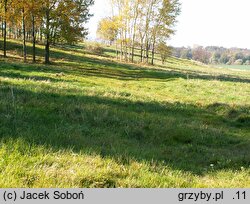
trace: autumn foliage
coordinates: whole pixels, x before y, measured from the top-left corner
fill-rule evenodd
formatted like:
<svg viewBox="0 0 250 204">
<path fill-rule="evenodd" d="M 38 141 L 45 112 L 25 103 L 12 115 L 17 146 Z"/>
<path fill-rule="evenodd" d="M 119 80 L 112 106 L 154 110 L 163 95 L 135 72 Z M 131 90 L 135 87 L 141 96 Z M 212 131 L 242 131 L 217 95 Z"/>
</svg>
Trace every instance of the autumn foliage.
<svg viewBox="0 0 250 204">
<path fill-rule="evenodd" d="M 23 57 L 25 62 L 27 57 L 26 44 L 27 40 L 33 42 L 33 62 L 36 62 L 36 44 L 38 41 L 45 44 L 45 63 L 49 63 L 50 49 L 50 44 L 63 43 L 74 44 L 87 35 L 87 31 L 84 26 L 91 16 L 89 8 L 94 2 L 94 0 L 0 0 L 0 6 L 1 10 L 0 15 L 2 23 L 1 27 L 3 40 L 3 56 L 6 57 L 7 43 L 7 38 L 18 39 L 23 39 Z"/>
</svg>

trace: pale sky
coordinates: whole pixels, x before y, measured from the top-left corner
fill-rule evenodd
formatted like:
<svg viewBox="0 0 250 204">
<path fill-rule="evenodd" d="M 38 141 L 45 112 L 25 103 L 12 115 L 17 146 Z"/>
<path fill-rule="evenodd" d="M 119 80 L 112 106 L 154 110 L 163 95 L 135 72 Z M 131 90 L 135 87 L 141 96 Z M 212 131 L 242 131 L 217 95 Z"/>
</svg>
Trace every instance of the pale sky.
<svg viewBox="0 0 250 204">
<path fill-rule="evenodd" d="M 176 32 L 169 42 L 170 45 L 175 46 L 192 46 L 196 44 L 206 46 L 212 45 L 217 46 L 246 48 L 250 49 L 250 0 L 180 0 L 182 7 L 182 13 L 178 18 L 178 22 L 175 28 Z M 90 31 L 90 38 L 95 38 L 98 21 L 102 18 L 110 15 L 109 0 L 95 0 L 95 4 L 90 11 L 95 14 L 88 24 Z"/>
</svg>

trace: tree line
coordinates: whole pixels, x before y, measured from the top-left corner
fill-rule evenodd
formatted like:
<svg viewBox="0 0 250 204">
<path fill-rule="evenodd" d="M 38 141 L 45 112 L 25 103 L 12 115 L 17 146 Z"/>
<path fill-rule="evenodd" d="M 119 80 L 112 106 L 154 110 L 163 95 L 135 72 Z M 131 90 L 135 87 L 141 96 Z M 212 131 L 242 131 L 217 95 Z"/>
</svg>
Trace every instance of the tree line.
<svg viewBox="0 0 250 204">
<path fill-rule="evenodd" d="M 227 48 L 215 46 L 201 47 L 203 46 L 196 46 L 193 48 L 187 47 L 173 48 L 172 47 L 173 56 L 180 58 L 187 59 L 192 59 L 207 64 L 223 64 L 234 65 L 232 64 L 239 65 L 250 65 L 250 50 L 246 49 L 234 48 Z"/>
<path fill-rule="evenodd" d="M 111 5 L 113 13 L 112 16 L 102 19 L 99 23 L 97 34 L 100 38 L 106 41 L 111 45 L 115 45 L 116 49 L 116 56 L 122 60 L 134 62 L 136 57 L 138 58 L 140 62 L 149 63 L 154 64 L 155 54 L 157 50 L 161 52 L 163 58 L 169 53 L 169 49 L 166 43 L 167 39 L 174 33 L 173 27 L 177 21 L 177 17 L 180 13 L 180 4 L 178 0 L 111 0 Z"/>
<path fill-rule="evenodd" d="M 89 9 L 90 6 L 94 4 L 94 0 L 0 0 L 0 11 L 1 33 L 3 40 L 3 57 L 7 57 L 7 39 L 21 39 L 23 43 L 23 58 L 25 62 L 27 59 L 27 51 L 26 42 L 29 41 L 33 43 L 32 56 L 33 62 L 36 62 L 36 43 L 40 42 L 45 44 L 45 53 L 44 60 L 46 64 L 50 63 L 50 48 L 51 44 L 64 43 L 73 44 L 87 35 L 87 31 L 84 25 L 89 19 L 91 16 Z"/>
</svg>

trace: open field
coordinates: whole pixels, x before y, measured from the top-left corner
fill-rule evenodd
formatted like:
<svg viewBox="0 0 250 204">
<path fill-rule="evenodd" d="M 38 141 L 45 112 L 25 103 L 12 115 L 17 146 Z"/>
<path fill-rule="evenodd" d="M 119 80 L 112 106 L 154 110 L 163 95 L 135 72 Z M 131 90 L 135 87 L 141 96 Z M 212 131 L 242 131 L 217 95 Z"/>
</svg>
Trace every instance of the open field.
<svg viewBox="0 0 250 204">
<path fill-rule="evenodd" d="M 111 58 L 112 50 L 108 49 L 102 57 L 88 52 L 81 46 L 53 48 L 51 54 L 53 61 L 52 65 L 21 63 L 20 57 L 22 48 L 20 42 L 12 41 L 8 44 L 10 56 L 7 60 L 0 58 L 0 187 L 190 187 L 250 187 L 250 71 L 237 71 L 212 68 L 184 60 L 169 58 L 165 65 L 151 66 L 120 63 Z M 38 56 L 43 57 L 42 47 L 38 46 Z"/>
<path fill-rule="evenodd" d="M 225 68 L 237 70 L 249 70 L 250 72 L 250 65 L 228 65 L 223 64 L 219 65 L 216 65 L 216 67 L 220 67 Z"/>
</svg>

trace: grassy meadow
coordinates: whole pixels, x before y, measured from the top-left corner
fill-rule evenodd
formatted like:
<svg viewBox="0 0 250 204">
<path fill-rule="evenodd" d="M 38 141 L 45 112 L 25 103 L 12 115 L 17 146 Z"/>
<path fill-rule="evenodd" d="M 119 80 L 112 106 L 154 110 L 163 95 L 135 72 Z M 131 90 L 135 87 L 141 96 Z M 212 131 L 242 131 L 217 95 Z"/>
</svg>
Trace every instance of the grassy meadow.
<svg viewBox="0 0 250 204">
<path fill-rule="evenodd" d="M 38 46 L 38 64 L 22 63 L 21 57 L 22 44 L 17 41 L 9 41 L 8 46 L 8 59 L 0 59 L 0 187 L 124 187 L 250 187 L 250 71 L 242 71 L 214 68 L 175 58 L 169 58 L 165 65 L 150 66 L 117 62 L 113 57 L 115 53 L 108 47 L 103 55 L 98 56 L 86 50 L 83 46 L 53 47 L 51 53 L 53 63 L 49 66 L 42 64 L 43 46 Z M 28 52 L 31 53 L 31 45 L 28 43 Z"/>
<path fill-rule="evenodd" d="M 226 68 L 230 69 L 239 70 L 246 70 L 250 71 L 250 65 L 228 65 L 223 64 L 219 65 L 216 65 L 216 67 Z"/>
</svg>

